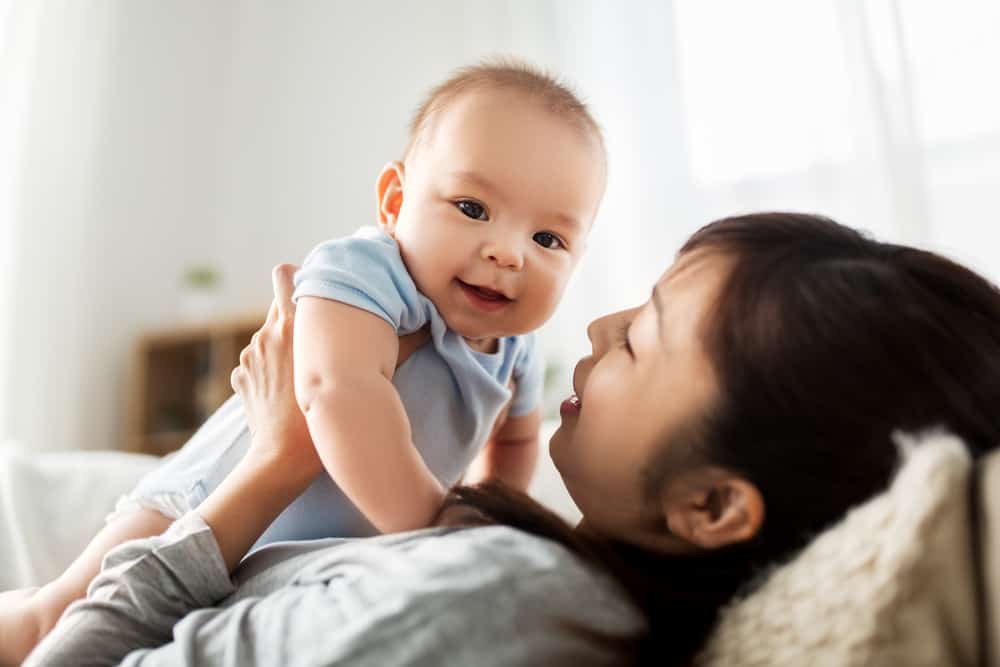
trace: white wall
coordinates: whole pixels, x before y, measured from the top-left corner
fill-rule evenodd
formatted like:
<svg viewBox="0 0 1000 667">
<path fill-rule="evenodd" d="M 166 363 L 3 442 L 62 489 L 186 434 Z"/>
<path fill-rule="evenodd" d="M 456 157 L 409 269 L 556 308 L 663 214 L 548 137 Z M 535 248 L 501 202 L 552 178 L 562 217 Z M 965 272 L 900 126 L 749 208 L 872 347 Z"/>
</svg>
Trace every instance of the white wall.
<svg viewBox="0 0 1000 667">
<path fill-rule="evenodd" d="M 350 233 L 360 225 L 374 223 L 374 180 L 385 162 L 401 157 L 409 119 L 425 92 L 457 67 L 508 49 L 517 40 L 511 29 L 515 4 L 504 2 L 476 3 L 452 0 L 432 3 L 294 3 L 242 2 L 235 13 L 230 73 L 222 99 L 224 122 L 220 128 L 220 195 L 215 214 L 215 257 L 222 264 L 233 305 L 257 306 L 270 291 L 268 267 L 280 261 L 300 261 L 311 247 L 323 239 Z"/>
</svg>

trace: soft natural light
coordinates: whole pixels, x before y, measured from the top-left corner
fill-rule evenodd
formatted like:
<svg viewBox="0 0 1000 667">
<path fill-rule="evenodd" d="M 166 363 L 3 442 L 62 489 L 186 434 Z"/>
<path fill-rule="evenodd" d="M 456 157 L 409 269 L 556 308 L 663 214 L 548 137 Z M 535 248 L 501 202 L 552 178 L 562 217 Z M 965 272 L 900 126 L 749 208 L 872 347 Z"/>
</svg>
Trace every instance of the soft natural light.
<svg viewBox="0 0 1000 667">
<path fill-rule="evenodd" d="M 1000 2 L 982 0 L 977 2 L 946 3 L 912 2 L 903 4 L 902 19 L 906 44 L 915 78 L 914 91 L 919 126 L 926 141 L 932 146 L 954 141 L 972 141 L 992 135 L 994 141 L 1000 140 L 1000 32 Z"/>
<path fill-rule="evenodd" d="M 676 37 L 695 177 L 705 186 L 742 180 L 755 175 L 800 170 L 814 163 L 844 159 L 851 144 L 847 122 L 848 79 L 841 56 L 842 50 L 837 19 L 831 2 L 803 2 L 796 0 L 738 3 L 715 0 L 678 0 Z"/>
</svg>

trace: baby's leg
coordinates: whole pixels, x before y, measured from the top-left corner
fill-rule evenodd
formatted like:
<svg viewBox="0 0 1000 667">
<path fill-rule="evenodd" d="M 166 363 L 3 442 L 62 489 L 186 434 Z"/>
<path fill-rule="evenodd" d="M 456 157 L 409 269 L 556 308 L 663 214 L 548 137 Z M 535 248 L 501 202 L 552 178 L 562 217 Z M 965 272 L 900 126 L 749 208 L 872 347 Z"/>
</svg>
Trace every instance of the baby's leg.
<svg viewBox="0 0 1000 667">
<path fill-rule="evenodd" d="M 93 539 L 81 554 L 58 578 L 39 589 L 22 589 L 0 595 L 0 667 L 6 667 L 20 664 L 30 651 L 52 628 L 70 603 L 85 596 L 88 585 L 99 571 L 103 558 L 112 548 L 129 540 L 161 534 L 173 521 L 155 510 L 144 509 L 139 511 L 122 515 L 107 524 Z"/>
</svg>

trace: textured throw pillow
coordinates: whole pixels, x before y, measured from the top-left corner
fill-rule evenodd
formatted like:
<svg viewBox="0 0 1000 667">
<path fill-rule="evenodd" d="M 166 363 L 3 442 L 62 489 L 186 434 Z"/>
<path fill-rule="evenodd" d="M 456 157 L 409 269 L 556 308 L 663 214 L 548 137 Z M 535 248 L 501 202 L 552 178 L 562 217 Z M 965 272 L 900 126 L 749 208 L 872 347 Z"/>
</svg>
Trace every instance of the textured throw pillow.
<svg viewBox="0 0 1000 667">
<path fill-rule="evenodd" d="M 735 601 L 723 611 L 719 625 L 695 664 L 708 667 L 831 665 L 836 667 L 975 665 L 976 630 L 968 494 L 969 457 L 960 440 L 938 432 L 914 439 L 899 438 L 904 461 L 889 489 L 849 512 L 841 522 L 825 531 L 790 562 L 774 570 L 760 587 L 743 599 Z"/>
</svg>

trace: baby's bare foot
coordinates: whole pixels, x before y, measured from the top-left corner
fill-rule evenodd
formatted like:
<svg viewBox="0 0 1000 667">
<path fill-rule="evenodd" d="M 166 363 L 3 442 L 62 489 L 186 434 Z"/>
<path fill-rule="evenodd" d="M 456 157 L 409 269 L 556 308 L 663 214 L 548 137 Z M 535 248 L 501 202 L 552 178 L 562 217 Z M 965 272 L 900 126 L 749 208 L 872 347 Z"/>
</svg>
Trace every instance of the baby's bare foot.
<svg viewBox="0 0 1000 667">
<path fill-rule="evenodd" d="M 38 588 L 24 588 L 0 593 L 0 667 L 15 667 L 21 663 L 40 640 L 43 629 L 43 617 L 31 599 Z"/>
</svg>

